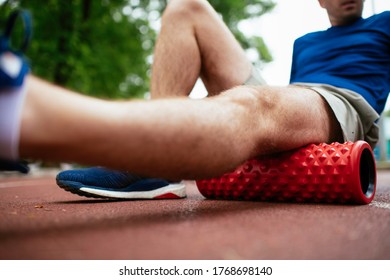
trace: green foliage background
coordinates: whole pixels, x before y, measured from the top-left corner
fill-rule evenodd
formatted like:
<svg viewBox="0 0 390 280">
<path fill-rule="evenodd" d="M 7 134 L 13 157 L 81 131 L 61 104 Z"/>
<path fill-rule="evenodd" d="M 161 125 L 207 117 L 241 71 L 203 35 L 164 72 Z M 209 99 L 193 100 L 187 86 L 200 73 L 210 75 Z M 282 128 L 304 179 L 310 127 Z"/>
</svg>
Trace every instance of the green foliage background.
<svg viewBox="0 0 390 280">
<path fill-rule="evenodd" d="M 40 1 L 36 0 L 3 1 L 0 18 L 2 27 L 7 14 L 10 10 L 20 7 L 29 10 L 33 16 L 33 40 L 26 54 L 32 62 L 32 72 L 41 77 L 68 88 L 87 94 L 104 98 L 141 98 L 149 91 L 150 73 L 150 67 L 154 45 L 162 12 L 166 6 L 166 0 L 152 0 L 148 1 L 138 0 L 73 0 L 69 1 L 57 0 Z M 247 37 L 238 29 L 238 23 L 243 20 L 260 16 L 272 10 L 275 5 L 271 0 L 248 0 L 244 1 L 230 0 L 210 0 L 211 5 L 219 12 L 230 29 L 245 49 L 255 49 L 263 61 L 267 62 L 272 60 L 270 53 L 261 37 Z"/>
</svg>

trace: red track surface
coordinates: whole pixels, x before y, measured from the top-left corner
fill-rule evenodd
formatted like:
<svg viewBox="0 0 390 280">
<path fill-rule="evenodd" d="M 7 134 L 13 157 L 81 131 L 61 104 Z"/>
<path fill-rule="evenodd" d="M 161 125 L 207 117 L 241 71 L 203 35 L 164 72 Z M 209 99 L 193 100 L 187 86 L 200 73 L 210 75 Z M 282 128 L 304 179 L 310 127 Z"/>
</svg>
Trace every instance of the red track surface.
<svg viewBox="0 0 390 280">
<path fill-rule="evenodd" d="M 91 259 L 235 259 L 390 259 L 390 171 L 379 170 L 378 175 L 377 192 L 374 201 L 368 205 L 360 206 L 232 201 L 218 201 L 204 199 L 192 182 L 187 182 L 188 198 L 179 200 L 137 201 L 114 201 L 83 198 L 64 191 L 57 187 L 53 177 L 14 177 L 0 178 L 0 259 Z"/>
</svg>

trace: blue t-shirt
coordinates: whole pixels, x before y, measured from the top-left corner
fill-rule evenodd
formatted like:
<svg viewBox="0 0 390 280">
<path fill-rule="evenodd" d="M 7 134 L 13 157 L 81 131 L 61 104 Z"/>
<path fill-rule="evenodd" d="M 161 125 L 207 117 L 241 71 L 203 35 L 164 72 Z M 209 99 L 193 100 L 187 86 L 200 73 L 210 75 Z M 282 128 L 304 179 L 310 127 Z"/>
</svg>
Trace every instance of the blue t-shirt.
<svg viewBox="0 0 390 280">
<path fill-rule="evenodd" d="M 326 30 L 307 34 L 297 39 L 294 43 L 294 47 L 291 72 L 290 83 L 295 83 L 299 82 L 308 83 L 319 83 L 332 85 L 337 87 L 349 89 L 362 95 L 368 102 L 379 114 L 383 111 L 387 97 L 390 91 L 390 10 L 370 17 L 366 19 L 361 18 L 350 25 L 332 27 Z"/>
</svg>

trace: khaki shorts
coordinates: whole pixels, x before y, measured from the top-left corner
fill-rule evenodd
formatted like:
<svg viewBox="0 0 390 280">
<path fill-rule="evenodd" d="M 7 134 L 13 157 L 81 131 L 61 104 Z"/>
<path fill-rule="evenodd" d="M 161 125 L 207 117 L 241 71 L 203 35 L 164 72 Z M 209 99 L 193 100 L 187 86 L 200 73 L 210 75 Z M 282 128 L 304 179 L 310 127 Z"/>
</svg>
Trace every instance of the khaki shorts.
<svg viewBox="0 0 390 280">
<path fill-rule="evenodd" d="M 311 89 L 321 95 L 327 102 L 334 113 L 341 127 L 343 133 L 344 141 L 350 141 L 354 142 L 358 140 L 363 140 L 370 144 L 371 147 L 374 148 L 379 138 L 379 128 L 377 122 L 379 118 L 378 114 L 368 103 L 362 96 L 355 92 L 344 88 L 339 88 L 325 84 L 301 83 L 295 83 L 294 86 L 299 86 Z M 253 68 L 252 74 L 244 84 L 247 85 L 262 85 L 266 84 L 264 80 L 257 69 Z"/>
</svg>

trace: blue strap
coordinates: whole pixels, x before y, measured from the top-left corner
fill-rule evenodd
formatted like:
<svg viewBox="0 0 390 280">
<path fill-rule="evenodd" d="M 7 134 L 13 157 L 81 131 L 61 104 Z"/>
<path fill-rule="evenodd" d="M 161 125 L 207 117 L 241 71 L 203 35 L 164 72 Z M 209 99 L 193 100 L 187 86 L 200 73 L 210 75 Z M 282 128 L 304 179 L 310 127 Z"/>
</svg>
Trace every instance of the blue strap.
<svg viewBox="0 0 390 280">
<path fill-rule="evenodd" d="M 24 27 L 24 36 L 23 41 L 21 47 L 17 50 L 16 51 L 20 52 L 24 52 L 27 48 L 31 40 L 32 34 L 32 24 L 31 15 L 29 11 L 25 10 L 15 10 L 10 16 L 7 21 L 5 30 L 4 35 L 4 37 L 9 38 L 10 38 L 12 32 L 15 26 L 16 22 L 16 20 L 20 17 L 22 20 Z"/>
</svg>

